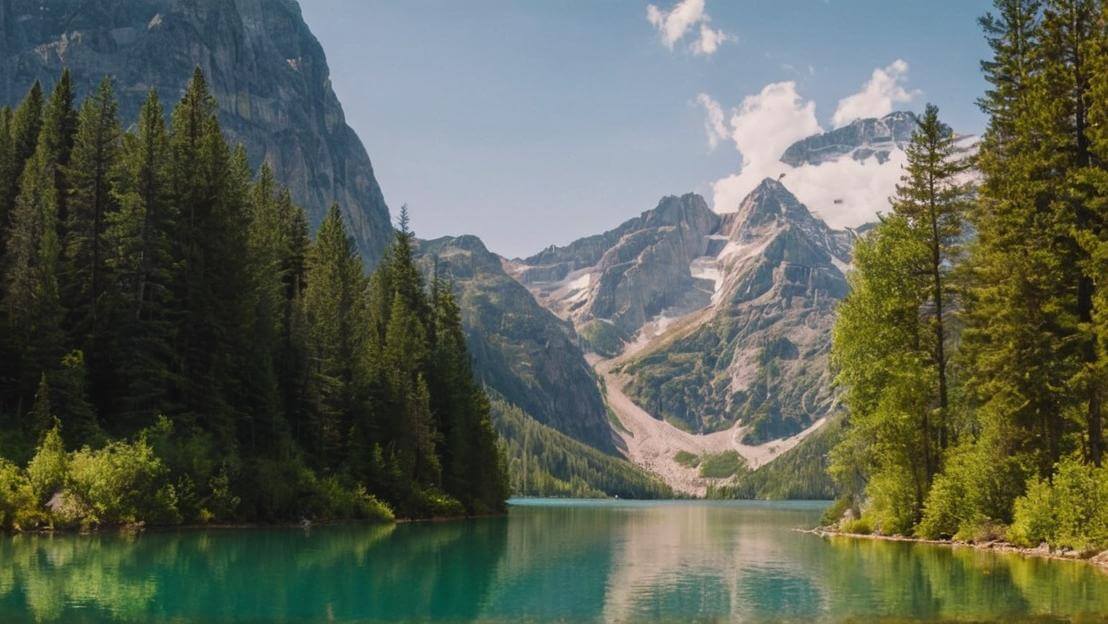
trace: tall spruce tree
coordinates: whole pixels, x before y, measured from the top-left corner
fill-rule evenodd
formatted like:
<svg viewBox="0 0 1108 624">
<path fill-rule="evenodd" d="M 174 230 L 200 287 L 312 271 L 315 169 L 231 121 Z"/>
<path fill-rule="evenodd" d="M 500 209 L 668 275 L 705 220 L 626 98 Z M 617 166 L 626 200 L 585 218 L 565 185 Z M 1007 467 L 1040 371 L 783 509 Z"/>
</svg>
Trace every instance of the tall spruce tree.
<svg viewBox="0 0 1108 624">
<path fill-rule="evenodd" d="M 168 401 L 170 375 L 174 367 L 174 302 L 172 290 L 176 271 L 172 245 L 177 221 L 176 209 L 170 194 L 170 156 L 163 109 L 155 92 L 151 91 L 140 110 L 135 132 L 125 137 L 114 177 L 116 181 L 114 200 L 120 209 L 109 214 L 105 236 L 108 252 L 107 267 L 114 280 L 110 297 L 112 332 L 111 345 L 114 350 L 120 391 L 118 399 L 112 406 L 116 416 L 109 426 L 117 433 L 130 433 L 150 424 L 159 413 L 171 413 L 175 411 Z"/>
<path fill-rule="evenodd" d="M 111 213 L 116 209 L 112 176 L 115 171 L 122 138 L 117 112 L 117 104 L 110 79 L 104 78 L 92 96 L 85 100 L 80 110 L 78 127 L 65 176 L 68 183 L 68 218 L 65 228 L 64 251 L 63 300 L 70 314 L 67 323 L 71 342 L 85 353 L 97 393 L 93 402 L 103 408 L 113 390 L 110 367 L 109 320 L 106 313 L 107 295 L 112 278 L 108 274 L 108 252 L 105 235 Z"/>
<path fill-rule="evenodd" d="M 5 168 L 0 171 L 0 224 L 7 225 L 12 219 L 12 214 L 19 191 L 22 174 L 26 162 L 35 151 L 38 141 L 38 137 L 42 124 L 44 103 L 42 87 L 37 80 L 12 115 L 10 125 L 10 155 L 3 164 Z"/>
<path fill-rule="evenodd" d="M 20 192 L 15 204 L 4 276 L 4 304 L 9 336 L 19 356 L 19 375 L 16 385 L 16 391 L 24 410 L 29 404 L 29 398 L 42 374 L 56 368 L 65 349 L 65 337 L 63 329 L 64 314 L 59 291 L 60 244 L 57 232 L 57 197 L 52 168 L 47 161 L 47 150 L 37 150 L 28 162 L 20 181 Z"/>
<path fill-rule="evenodd" d="M 360 378 L 358 370 L 365 346 L 363 317 L 365 286 L 360 259 L 346 230 L 337 206 L 333 206 L 319 228 L 315 242 L 307 255 L 307 283 L 303 303 L 307 329 L 308 383 L 307 396 L 310 414 L 301 431 L 315 460 L 315 464 L 327 470 L 336 470 L 347 461 L 345 436 L 362 413 L 356 381 Z"/>
<path fill-rule="evenodd" d="M 78 113 L 74 105 L 75 94 L 73 92 L 70 73 L 65 69 L 45 106 L 41 131 L 42 135 L 41 139 L 48 154 L 48 160 L 54 163 L 55 186 L 58 193 L 58 224 L 64 228 L 67 218 L 68 185 L 66 179 L 66 170 L 69 164 L 70 156 L 78 126 Z"/>
</svg>

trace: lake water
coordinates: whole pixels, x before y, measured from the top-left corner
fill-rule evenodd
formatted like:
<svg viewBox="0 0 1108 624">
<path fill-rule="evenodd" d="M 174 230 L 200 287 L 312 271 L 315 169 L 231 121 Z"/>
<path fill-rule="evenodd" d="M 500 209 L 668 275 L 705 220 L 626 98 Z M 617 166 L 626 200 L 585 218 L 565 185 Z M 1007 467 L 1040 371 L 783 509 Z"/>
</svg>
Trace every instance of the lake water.
<svg viewBox="0 0 1108 624">
<path fill-rule="evenodd" d="M 606 502 L 518 500 L 507 517 L 443 523 L 289 529 L 150 532 L 137 536 L 17 536 L 0 539 L 0 622 L 288 622 L 467 621 L 518 622 L 855 621 L 881 617 L 913 619 L 1016 620 L 1031 616 L 1108 615 L 1108 574 L 1087 565 L 932 546 L 820 537 L 791 530 L 816 524 L 822 503 Z"/>
</svg>

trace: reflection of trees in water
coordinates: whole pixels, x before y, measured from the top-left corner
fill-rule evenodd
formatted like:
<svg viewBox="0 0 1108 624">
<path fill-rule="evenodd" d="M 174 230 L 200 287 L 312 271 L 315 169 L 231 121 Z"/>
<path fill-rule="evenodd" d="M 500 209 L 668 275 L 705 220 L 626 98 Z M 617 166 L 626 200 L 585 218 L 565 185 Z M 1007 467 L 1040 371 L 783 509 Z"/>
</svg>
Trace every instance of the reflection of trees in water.
<svg viewBox="0 0 1108 624">
<path fill-rule="evenodd" d="M 359 526 L 324 528 L 309 533 L 287 530 L 185 532 L 134 536 L 18 536 L 0 541 L 0 617 L 28 614 L 38 621 L 76 621 L 106 616 L 123 621 L 167 621 L 182 617 L 201 622 L 235 615 L 237 619 L 369 619 L 447 615 L 459 619 L 476 613 L 490 581 L 490 574 L 503 552 L 505 521 L 451 523 L 431 526 Z"/>
<path fill-rule="evenodd" d="M 429 619 L 517 621 L 527 616 L 568 621 L 711 618 L 732 619 L 891 617 L 967 619 L 1032 614 L 1108 613 L 1108 576 L 1088 565 L 906 543 L 816 537 L 793 533 L 787 528 L 812 523 L 818 511 L 795 515 L 775 509 L 674 505 L 627 507 L 516 508 L 511 517 L 435 524 L 326 527 L 306 533 L 294 530 L 215 531 L 81 536 L 23 535 L 0 539 L 0 619 L 75 622 L 111 619 L 130 622 L 219 621 L 425 620 Z"/>
<path fill-rule="evenodd" d="M 921 618 L 1001 617 L 1007 615 L 1064 615 L 1086 613 L 1108 613 L 1108 583 L 1101 572 L 1081 563 L 1049 561 L 974 549 L 844 538 L 832 538 L 825 541 L 829 548 L 821 567 L 826 573 L 825 582 L 834 601 L 829 606 L 830 614 L 905 615 Z"/>
</svg>

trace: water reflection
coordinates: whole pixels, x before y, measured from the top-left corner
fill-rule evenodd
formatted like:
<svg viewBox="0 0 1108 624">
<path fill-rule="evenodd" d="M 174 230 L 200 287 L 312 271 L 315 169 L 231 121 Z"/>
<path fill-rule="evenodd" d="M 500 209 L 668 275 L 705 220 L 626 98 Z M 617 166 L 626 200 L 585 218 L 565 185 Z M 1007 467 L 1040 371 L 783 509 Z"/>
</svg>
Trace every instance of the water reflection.
<svg viewBox="0 0 1108 624">
<path fill-rule="evenodd" d="M 509 518 L 420 525 L 336 527 L 305 531 L 269 530 L 150 533 L 139 536 L 17 536 L 0 540 L 0 621 L 266 622 L 487 621 L 757 621 L 778 620 L 833 621 L 879 617 L 922 619 L 1010 619 L 1014 617 L 1108 614 L 1108 574 L 1082 564 L 1046 561 L 970 550 L 861 540 L 825 539 L 789 530 L 816 522 L 820 506 L 807 504 L 579 503 L 514 507 Z"/>
</svg>

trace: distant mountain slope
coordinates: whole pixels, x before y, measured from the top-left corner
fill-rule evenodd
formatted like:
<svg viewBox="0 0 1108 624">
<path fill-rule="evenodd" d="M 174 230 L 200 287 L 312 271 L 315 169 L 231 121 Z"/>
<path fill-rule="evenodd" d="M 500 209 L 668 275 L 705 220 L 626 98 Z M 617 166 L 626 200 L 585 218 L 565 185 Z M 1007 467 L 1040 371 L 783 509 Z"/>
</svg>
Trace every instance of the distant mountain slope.
<svg viewBox="0 0 1108 624">
<path fill-rule="evenodd" d="M 513 495 L 524 496 L 585 497 L 614 497 L 640 499 L 668 498 L 673 496 L 673 491 L 658 479 L 626 460 L 603 453 L 535 420 L 517 407 L 495 396 L 492 403 L 494 426 L 500 434 L 508 454 L 509 472 Z"/>
<path fill-rule="evenodd" d="M 325 54 L 303 20 L 295 0 L 47 0 L 0 0 L 0 105 L 17 103 L 35 79 L 51 86 L 64 66 L 71 70 L 79 94 L 87 93 L 105 75 L 113 76 L 125 124 L 133 121 L 148 89 L 156 88 L 168 108 L 179 98 L 195 66 L 203 69 L 220 104 L 220 120 L 225 133 L 247 147 L 252 166 L 266 160 L 274 169 L 278 180 L 290 187 L 295 200 L 304 207 L 314 228 L 334 201 L 339 203 L 363 259 L 372 266 L 388 243 L 391 229 L 389 214 L 367 153 L 353 130 L 345 122 L 343 110 L 332 89 Z"/>
<path fill-rule="evenodd" d="M 542 423 L 605 452 L 614 453 L 615 447 L 604 403 L 594 376 L 577 344 L 573 326 L 559 319 L 538 304 L 527 290 L 504 271 L 501 258 L 488 251 L 480 240 L 472 235 L 420 241 L 419 249 L 425 269 L 430 273 L 436 265 L 440 275 L 453 280 L 458 290 L 463 322 L 477 373 L 489 387 Z"/>
<path fill-rule="evenodd" d="M 663 314 L 675 315 L 703 307 L 710 302 L 714 286 L 713 277 L 701 273 L 694 260 L 712 251 L 710 235 L 720 228 L 721 218 L 709 209 L 704 199 L 694 193 L 679 197 L 664 197 L 657 206 L 605 233 L 579 240 L 564 247 L 552 247 L 529 258 L 512 261 L 510 271 L 533 292 L 538 300 L 561 317 L 573 321 L 591 349 L 605 355 L 615 355 L 626 341 L 652 319 Z"/>
<path fill-rule="evenodd" d="M 743 442 L 755 444 L 796 434 L 831 412 L 833 397 L 827 363 L 835 303 L 848 292 L 844 272 L 850 260 L 851 233 L 831 229 L 814 216 L 779 182 L 766 178 L 742 203 L 738 212 L 726 215 L 721 228 L 728 241 L 715 259 L 722 276 L 711 308 L 704 320 L 650 348 L 622 367 L 622 373 L 631 378 L 624 391 L 646 410 L 693 432 L 711 432 L 740 423 L 745 426 Z"/>
<path fill-rule="evenodd" d="M 780 158 L 781 162 L 797 167 L 805 164 L 816 165 L 845 156 L 860 161 L 873 157 L 880 163 L 887 162 L 892 151 L 905 148 L 917 126 L 917 116 L 911 112 L 897 111 L 880 118 L 858 119 L 845 126 L 800 140 L 788 147 Z"/>
</svg>

